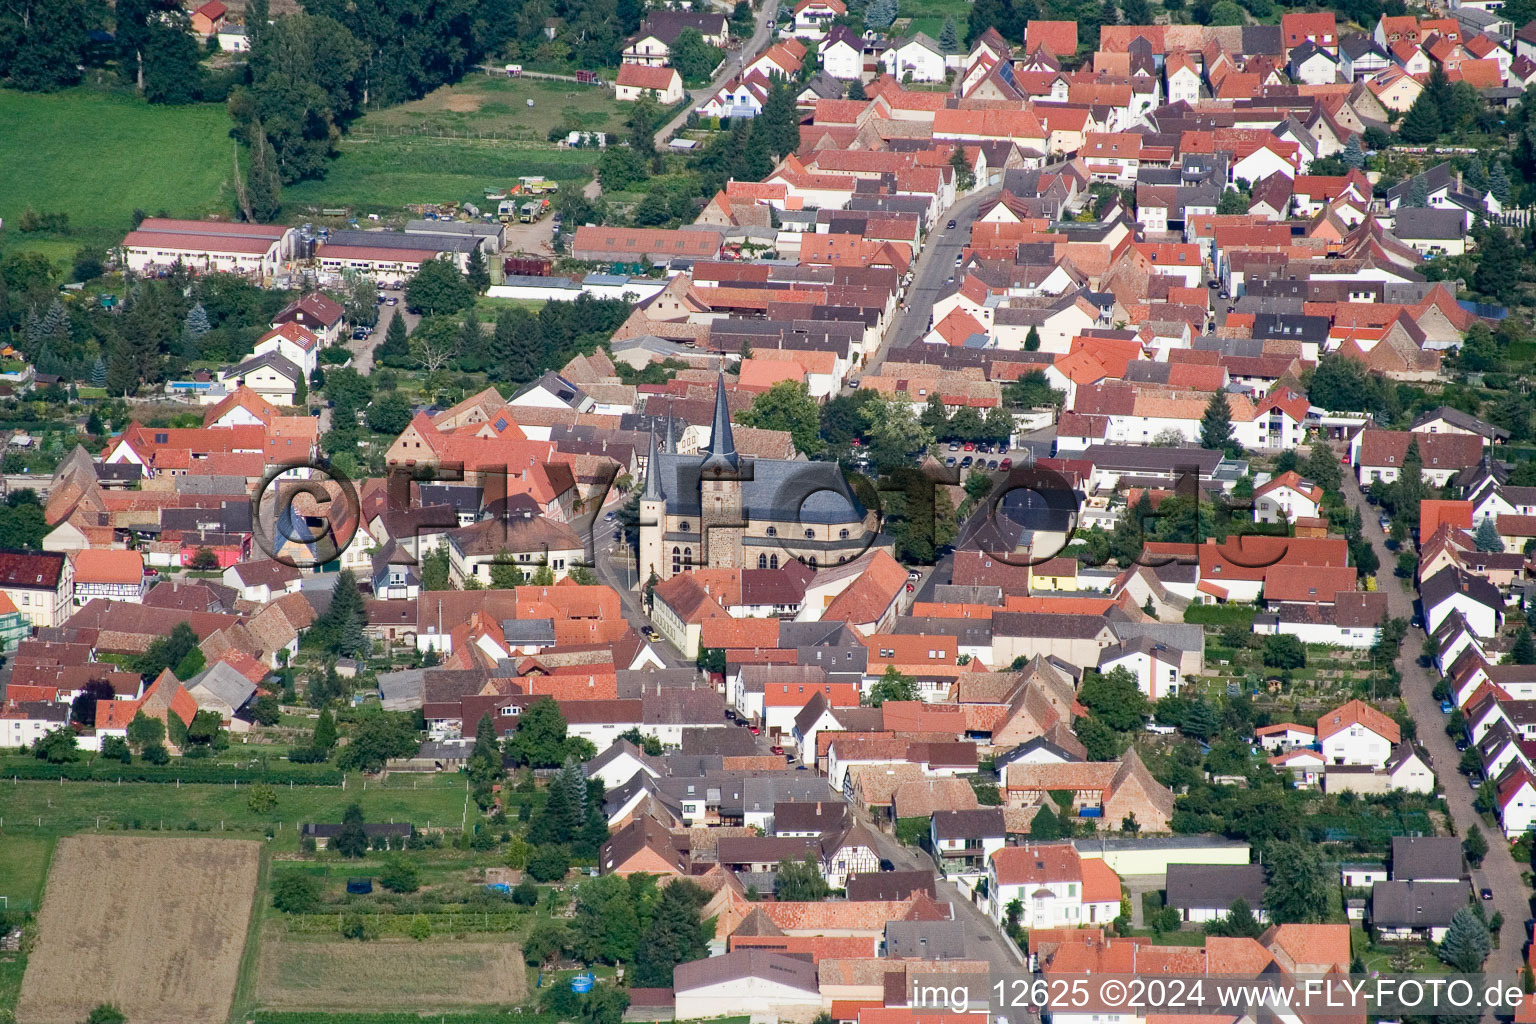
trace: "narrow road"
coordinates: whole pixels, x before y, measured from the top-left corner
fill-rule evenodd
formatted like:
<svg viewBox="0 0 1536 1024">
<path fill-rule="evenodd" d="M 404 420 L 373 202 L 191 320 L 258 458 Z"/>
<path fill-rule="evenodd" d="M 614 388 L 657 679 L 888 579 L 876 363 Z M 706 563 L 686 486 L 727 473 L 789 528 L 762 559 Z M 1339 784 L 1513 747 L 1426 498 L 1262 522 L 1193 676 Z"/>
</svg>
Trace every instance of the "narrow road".
<svg viewBox="0 0 1536 1024">
<path fill-rule="evenodd" d="M 1470 873 L 1475 889 L 1491 888 L 1495 897 L 1488 912 L 1501 911 L 1505 919 L 1498 949 L 1494 950 L 1484 968 L 1490 980 L 1519 984 L 1525 921 L 1530 917 L 1530 896 L 1525 887 L 1522 872 L 1497 826 L 1490 829 L 1473 807 L 1474 791 L 1456 769 L 1461 755 L 1444 729 L 1444 718 L 1432 693 L 1437 679 L 1432 668 L 1423 667 L 1417 658 L 1425 637 L 1421 629 L 1410 628 L 1401 648 L 1399 666 L 1403 676 L 1402 694 L 1417 725 L 1418 743 L 1428 752 L 1459 836 L 1464 836 L 1473 824 L 1484 830 L 1490 849 L 1480 868 Z M 1392 572 L 1397 555 L 1386 547 L 1386 537 L 1379 524 L 1380 511 L 1367 503 L 1349 466 L 1345 469 L 1344 492 L 1348 507 L 1360 510 L 1364 534 L 1376 550 L 1382 568 L 1378 575 L 1381 591 L 1387 594 L 1390 615 L 1408 620 L 1413 617 L 1415 597 Z"/>
<path fill-rule="evenodd" d="M 953 275 L 956 258 L 970 239 L 971 227 L 981 206 L 999 194 L 1000 187 L 990 187 L 960 199 L 939 217 L 938 226 L 922 241 L 920 254 L 914 267 L 912 280 L 906 291 L 903 304 L 897 311 L 877 350 L 860 370 L 865 374 L 878 373 L 890 349 L 905 347 L 917 341 L 929 328 L 933 305 Z M 955 227 L 947 226 L 952 219 Z"/>
<path fill-rule="evenodd" d="M 729 81 L 740 73 L 744 63 L 754 60 L 766 47 L 773 35 L 779 0 L 767 0 L 757 14 L 756 27 L 752 36 L 737 49 L 728 55 L 719 72 L 707 86 L 688 92 L 688 105 L 655 133 L 655 142 L 658 148 L 665 146 L 685 122 L 689 113 L 710 98 Z"/>
<path fill-rule="evenodd" d="M 851 811 L 866 824 L 874 838 L 877 856 L 893 863 L 895 870 L 920 870 L 934 873 L 936 898 L 941 902 L 950 902 L 954 908 L 955 919 L 965 923 L 968 956 L 987 959 L 995 972 L 1016 972 L 1021 965 L 1001 936 L 998 927 L 981 907 L 971 901 L 957 883 L 938 876 L 933 859 L 924 852 L 905 846 L 873 822 L 866 813 L 850 806 Z"/>
</svg>

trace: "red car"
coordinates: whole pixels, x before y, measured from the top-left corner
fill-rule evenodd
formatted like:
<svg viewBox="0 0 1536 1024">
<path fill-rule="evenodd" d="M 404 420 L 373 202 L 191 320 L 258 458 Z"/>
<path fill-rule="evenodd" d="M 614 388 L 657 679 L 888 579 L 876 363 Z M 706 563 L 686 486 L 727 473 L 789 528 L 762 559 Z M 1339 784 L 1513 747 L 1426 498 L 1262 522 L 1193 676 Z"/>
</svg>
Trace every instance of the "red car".
<svg viewBox="0 0 1536 1024">
<path fill-rule="evenodd" d="M 749 727 L 751 734 L 756 735 L 760 735 L 760 727 L 753 725 Z"/>
<path fill-rule="evenodd" d="M 157 568 L 147 566 L 143 568 L 143 575 L 146 577 L 157 577 L 159 573 Z"/>
<path fill-rule="evenodd" d="M 999 465 L 1000 470 L 1004 470 L 1005 471 L 1011 469 L 1012 463 L 1011 458 L 1003 458 Z"/>
<path fill-rule="evenodd" d="M 780 756 L 784 755 L 785 752 L 783 746 L 772 746 L 770 750 L 772 754 Z"/>
</svg>

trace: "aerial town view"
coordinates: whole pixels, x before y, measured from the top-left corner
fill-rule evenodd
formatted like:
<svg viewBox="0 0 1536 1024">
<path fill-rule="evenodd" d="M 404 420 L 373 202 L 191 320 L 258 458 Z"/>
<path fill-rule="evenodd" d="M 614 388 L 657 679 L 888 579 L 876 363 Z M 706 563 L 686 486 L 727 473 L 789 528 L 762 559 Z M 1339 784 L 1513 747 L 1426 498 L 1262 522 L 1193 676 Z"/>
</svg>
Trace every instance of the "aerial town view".
<svg viewBox="0 0 1536 1024">
<path fill-rule="evenodd" d="M 0 1024 L 1536 1024 L 1536 0 L 932 0 L 0 0 Z"/>
</svg>

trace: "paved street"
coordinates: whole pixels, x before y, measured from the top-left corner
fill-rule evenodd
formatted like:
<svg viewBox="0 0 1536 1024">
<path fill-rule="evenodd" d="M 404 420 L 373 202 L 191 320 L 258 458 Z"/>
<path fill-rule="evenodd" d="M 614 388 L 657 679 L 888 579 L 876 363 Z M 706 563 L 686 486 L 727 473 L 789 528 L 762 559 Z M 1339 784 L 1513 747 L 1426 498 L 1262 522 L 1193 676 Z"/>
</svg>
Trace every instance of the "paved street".
<svg viewBox="0 0 1536 1024">
<path fill-rule="evenodd" d="M 966 923 L 967 955 L 988 960 L 994 971 L 1013 972 L 1022 966 L 998 932 L 998 927 L 987 915 L 981 906 L 972 903 L 955 882 L 936 879 L 936 896 L 941 901 L 948 901 L 954 906 L 956 919 Z M 867 814 L 856 810 L 857 814 L 868 824 L 873 835 L 878 856 L 891 862 L 896 870 L 934 870 L 933 860 L 926 853 L 903 846 L 889 833 L 872 824 Z"/>
<path fill-rule="evenodd" d="M 1477 824 L 1488 838 L 1490 850 L 1480 869 L 1472 872 L 1472 883 L 1477 889 L 1492 888 L 1494 895 L 1492 906 L 1505 916 L 1500 948 L 1496 949 L 1485 966 L 1487 975 L 1500 981 L 1518 983 L 1525 922 L 1530 916 L 1530 897 L 1522 879 L 1522 866 L 1517 864 L 1499 830 L 1484 823 L 1473 807 L 1474 792 L 1456 768 L 1461 755 L 1444 729 L 1444 718 L 1432 693 L 1437 679 L 1433 669 L 1421 666 L 1417 658 L 1425 636 L 1420 629 L 1410 628 L 1400 653 L 1399 666 L 1403 675 L 1402 690 L 1410 713 L 1417 724 L 1418 742 L 1428 751 L 1459 835 L 1465 835 L 1470 825 Z M 1380 510 L 1366 502 L 1350 467 L 1341 467 L 1345 470 L 1344 493 L 1349 506 L 1361 511 L 1364 533 L 1375 549 L 1382 565 L 1377 577 L 1382 591 L 1387 594 L 1390 614 L 1410 621 L 1415 612 L 1415 597 L 1393 574 L 1397 554 L 1389 549 L 1379 524 Z"/>
<path fill-rule="evenodd" d="M 731 79 L 740 73 L 743 62 L 754 60 L 771 41 L 777 17 L 778 0 L 767 0 L 757 14 L 756 28 L 752 36 L 737 49 L 730 52 L 717 75 L 707 86 L 689 92 L 689 104 L 656 132 L 655 141 L 658 148 L 664 147 L 685 122 L 689 113 L 709 99 Z"/>
<path fill-rule="evenodd" d="M 971 226 L 981 206 L 1001 193 L 1000 187 L 990 187 L 961 199 L 939 217 L 938 227 L 924 239 L 902 307 L 898 310 L 877 351 L 859 371 L 866 374 L 877 373 L 890 349 L 904 347 L 917 341 L 928 330 L 932 306 L 954 272 L 955 259 L 970 239 Z M 956 222 L 953 228 L 947 227 L 950 220 Z"/>
</svg>

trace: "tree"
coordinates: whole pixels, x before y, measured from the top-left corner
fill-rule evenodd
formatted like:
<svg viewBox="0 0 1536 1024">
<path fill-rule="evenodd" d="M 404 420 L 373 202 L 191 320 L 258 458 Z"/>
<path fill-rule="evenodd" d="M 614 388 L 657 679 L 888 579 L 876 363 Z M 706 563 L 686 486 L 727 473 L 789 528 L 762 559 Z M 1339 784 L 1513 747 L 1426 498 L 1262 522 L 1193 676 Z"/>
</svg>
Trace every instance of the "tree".
<svg viewBox="0 0 1536 1024">
<path fill-rule="evenodd" d="M 707 80 L 722 60 L 723 54 L 719 48 L 708 43 L 698 29 L 689 27 L 682 30 L 671 48 L 670 61 L 687 82 L 699 82 Z"/>
<path fill-rule="evenodd" d="M 957 192 L 962 193 L 968 192 L 976 185 L 973 166 L 966 158 L 963 147 L 956 143 L 951 152 L 950 165 L 955 174 Z"/>
<path fill-rule="evenodd" d="M 1494 296 L 1501 302 L 1509 303 L 1515 297 L 1520 278 L 1523 252 L 1509 231 L 1499 227 L 1491 227 L 1485 231 L 1478 248 L 1478 260 L 1472 283 L 1478 291 Z"/>
<path fill-rule="evenodd" d="M 1201 447 L 1210 450 L 1227 450 L 1234 446 L 1233 432 L 1230 405 L 1223 391 L 1212 394 L 1201 420 L 1200 431 Z"/>
<path fill-rule="evenodd" d="M 344 811 L 341 829 L 330 842 L 330 847 L 346 858 L 361 858 L 365 856 L 369 847 L 369 841 L 364 825 L 363 812 L 358 804 L 352 802 Z"/>
<path fill-rule="evenodd" d="M 1471 974 L 1480 971 L 1491 950 L 1491 942 L 1487 926 L 1466 906 L 1455 911 L 1438 951 L 1439 958 L 1458 972 Z"/>
<path fill-rule="evenodd" d="M 178 664 L 198 645 L 198 639 L 188 623 L 184 621 L 176 624 L 168 635 L 156 638 L 145 651 L 132 661 L 132 667 L 142 675 L 152 677 L 158 676 L 162 671 Z"/>
<path fill-rule="evenodd" d="M 366 409 L 366 418 L 369 428 L 377 433 L 396 437 L 409 425 L 413 412 L 411 403 L 402 392 L 393 391 L 376 398 Z"/>
<path fill-rule="evenodd" d="M 403 317 L 397 310 L 391 316 L 389 325 L 386 330 L 384 340 L 374 351 L 376 361 L 390 365 L 406 365 L 411 358 L 406 325 Z M 331 378 L 335 377 L 335 371 L 331 371 Z"/>
<path fill-rule="evenodd" d="M 407 858 L 398 856 L 390 859 L 386 864 L 378 877 L 380 885 L 391 892 L 402 893 L 416 892 L 420 885 L 419 872 L 415 862 Z"/>
<path fill-rule="evenodd" d="M 1040 336 L 1037 327 L 1032 325 L 1026 335 L 1024 350 L 1033 352 L 1038 351 L 1041 343 Z"/>
<path fill-rule="evenodd" d="M 540 846 L 529 860 L 527 868 L 528 874 L 537 881 L 549 883 L 562 880 L 570 870 L 570 857 L 565 849 L 557 845 Z"/>
<path fill-rule="evenodd" d="M 66 725 L 48 732 L 36 741 L 34 747 L 34 756 L 51 764 L 61 764 L 76 761 L 78 754 L 78 744 L 75 732 Z"/>
<path fill-rule="evenodd" d="M 1398 133 L 1403 141 L 1414 144 L 1427 144 L 1436 140 L 1443 128 L 1440 112 L 1427 90 L 1417 98 L 1400 124 Z"/>
<path fill-rule="evenodd" d="M 87 44 L 87 31 L 91 23 L 90 11 L 83 0 L 50 0 L 46 2 L 8 4 L 0 8 L 0 52 L 6 55 L 0 69 L 7 84 L 16 89 L 31 92 L 50 92 L 76 84 L 80 79 L 80 69 Z"/>
<path fill-rule="evenodd" d="M 876 32 L 882 32 L 890 27 L 898 13 L 898 5 L 896 0 L 871 0 L 866 6 L 864 19 L 866 28 Z"/>
<path fill-rule="evenodd" d="M 820 406 L 809 395 L 805 382 L 800 380 L 785 380 L 775 384 L 755 398 L 751 407 L 735 416 L 735 421 L 745 426 L 789 432 L 797 450 L 809 456 L 814 456 L 826 448 L 820 437 Z"/>
<path fill-rule="evenodd" d="M 1256 938 L 1263 932 L 1263 927 L 1254 916 L 1250 907 L 1246 901 L 1240 897 L 1233 901 L 1226 915 L 1210 923 L 1206 929 L 1208 934 L 1220 936 Z"/>
<path fill-rule="evenodd" d="M 337 730 L 335 722 L 330 710 L 322 708 L 313 732 L 312 745 L 317 749 L 329 751 L 335 747 L 337 740 Z"/>
<path fill-rule="evenodd" d="M 1299 669 L 1306 665 L 1306 650 L 1299 638 L 1291 634 L 1275 634 L 1265 638 L 1262 651 L 1263 662 L 1266 666 L 1283 670 Z"/>
<path fill-rule="evenodd" d="M 97 703 L 101 701 L 111 701 L 115 699 L 115 691 L 110 683 L 103 680 L 88 680 L 71 703 L 70 721 L 86 728 L 94 728 L 96 723 Z"/>
<path fill-rule="evenodd" d="M 913 453 L 924 450 L 933 443 L 933 433 L 921 425 L 908 402 L 888 399 L 881 395 L 876 394 L 862 403 L 860 413 L 865 423 L 872 456 L 876 466 L 880 471 L 885 472 L 910 464 Z"/>
<path fill-rule="evenodd" d="M 314 912 L 320 904 L 320 894 L 319 881 L 314 875 L 298 872 L 284 872 L 278 876 L 272 885 L 272 901 L 275 909 L 289 914 L 306 914 Z"/>
<path fill-rule="evenodd" d="M 946 53 L 952 53 L 959 52 L 960 48 L 958 29 L 955 21 L 952 15 L 946 15 L 938 41 L 941 48 Z"/>
<path fill-rule="evenodd" d="M 418 309 L 426 316 L 451 315 L 460 312 L 473 304 L 475 293 L 469 281 L 450 258 L 437 258 L 424 263 L 407 284 L 406 299 L 409 306 Z"/>
<path fill-rule="evenodd" d="M 493 802 L 493 786 L 504 776 L 501 748 L 496 736 L 494 724 L 490 713 L 483 714 L 477 725 L 474 745 L 466 766 L 474 798 L 482 809 L 489 808 Z"/>
<path fill-rule="evenodd" d="M 1078 700 L 1092 712 L 1093 716 L 1111 728 L 1122 732 L 1141 726 L 1151 714 L 1148 699 L 1139 688 L 1134 676 L 1122 666 L 1103 674 L 1096 674 L 1086 678 L 1080 688 Z"/>
<path fill-rule="evenodd" d="M 421 735 L 415 724 L 414 716 L 408 713 L 397 713 L 371 709 L 359 715 L 349 732 L 349 742 L 342 749 L 337 758 L 337 765 L 344 770 L 379 772 L 390 758 L 405 757 L 419 750 Z"/>
<path fill-rule="evenodd" d="M 1473 868 L 1478 868 L 1489 851 L 1489 845 L 1481 829 L 1476 825 L 1472 825 L 1468 830 L 1462 844 L 1465 856 Z"/>
<path fill-rule="evenodd" d="M 1062 822 L 1053 811 L 1048 801 L 1041 803 L 1030 823 L 1030 835 L 1032 839 L 1044 841 L 1052 841 L 1061 838 L 1067 834 Z"/>
<path fill-rule="evenodd" d="M 443 591 L 452 589 L 449 554 L 446 545 L 442 545 L 426 555 L 421 559 L 422 569 L 422 589 L 428 591 Z"/>
<path fill-rule="evenodd" d="M 673 975 L 673 971 L 678 964 L 697 960 L 706 956 L 712 932 L 703 926 L 698 918 L 709 894 L 694 882 L 683 879 L 668 884 L 657 899 L 649 925 L 645 929 L 635 968 L 634 985 L 667 987 Z"/>
<path fill-rule="evenodd" d="M 338 572 L 332 588 L 330 605 L 311 625 L 308 637 L 322 649 L 343 657 L 351 657 L 366 651 L 368 646 L 366 611 L 355 574 L 349 568 Z"/>
<path fill-rule="evenodd" d="M 1502 160 L 1496 160 L 1489 175 L 1488 190 L 1501 204 L 1507 204 L 1512 197 L 1512 186 L 1506 169 Z"/>
<path fill-rule="evenodd" d="M 1359 135 L 1351 135 L 1340 156 L 1343 162 L 1352 169 L 1360 169 L 1364 167 L 1366 159 Z"/>
<path fill-rule="evenodd" d="M 1321 920 L 1326 912 L 1330 885 L 1328 873 L 1317 846 L 1300 842 L 1277 842 L 1271 844 L 1266 857 L 1268 885 L 1263 902 L 1272 922 L 1279 923 L 1313 923 Z"/>
<path fill-rule="evenodd" d="M 799 115 L 795 97 L 795 89 L 788 81 L 776 76 L 759 116 L 754 121 L 752 128 L 754 136 L 761 131 L 768 151 L 776 161 L 797 150 L 800 144 Z M 889 3 L 894 11 L 896 0 L 876 0 L 882 3 Z"/>
<path fill-rule="evenodd" d="M 542 697 L 526 707 L 518 718 L 518 730 L 506 741 L 507 753 L 520 764 L 535 768 L 548 768 L 563 764 L 567 751 L 567 723 L 556 701 L 549 697 Z"/>
<path fill-rule="evenodd" d="M 831 890 L 821 872 L 819 864 L 813 854 L 807 853 L 802 860 L 783 859 L 779 861 L 775 878 L 775 892 L 777 900 L 796 902 L 819 902 L 827 898 Z"/>
<path fill-rule="evenodd" d="M 1529 628 L 1523 627 L 1517 632 L 1515 640 L 1509 652 L 1509 660 L 1515 665 L 1531 665 L 1536 664 L 1536 643 L 1533 643 L 1532 634 Z"/>
<path fill-rule="evenodd" d="M 865 699 L 866 706 L 879 707 L 886 701 L 914 701 L 919 699 L 916 682 L 914 678 L 900 672 L 895 665 L 888 665 L 881 678 L 873 684 Z"/>
<path fill-rule="evenodd" d="M 85 1019 L 84 1024 L 127 1024 L 127 1016 L 113 1004 L 103 1003 L 96 1006 L 91 1010 Z"/>
<path fill-rule="evenodd" d="M 471 252 L 467 259 L 465 275 L 467 282 L 476 294 L 482 293 L 490 286 L 491 278 L 484 251 L 477 245 Z"/>
<path fill-rule="evenodd" d="M 162 744 L 165 738 L 165 723 L 159 719 L 146 716 L 141 709 L 130 722 L 126 730 L 128 741 L 133 748 L 141 751 L 150 746 Z"/>
</svg>

